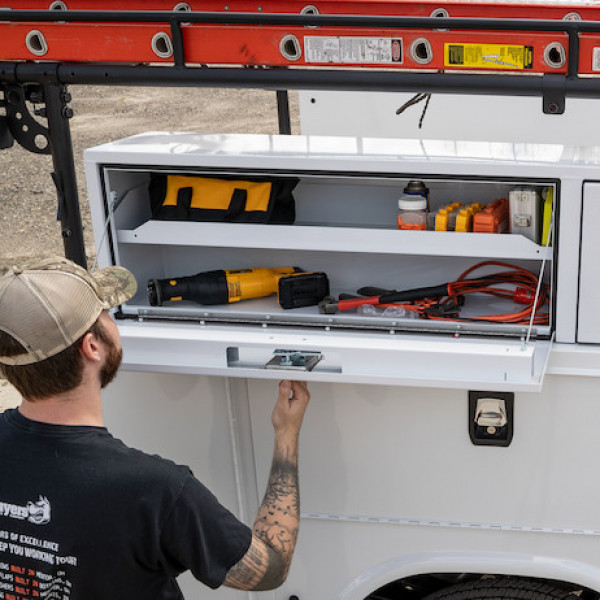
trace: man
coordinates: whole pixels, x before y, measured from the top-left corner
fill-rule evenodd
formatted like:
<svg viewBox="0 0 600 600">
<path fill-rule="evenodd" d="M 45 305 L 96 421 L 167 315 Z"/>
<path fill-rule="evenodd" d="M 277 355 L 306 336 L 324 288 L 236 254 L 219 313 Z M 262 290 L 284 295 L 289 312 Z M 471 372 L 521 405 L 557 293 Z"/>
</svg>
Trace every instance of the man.
<svg viewBox="0 0 600 600">
<path fill-rule="evenodd" d="M 295 547 L 299 521 L 297 468 L 299 431 L 310 396 L 305 383 L 282 381 L 272 417 L 275 434 L 273 462 L 267 490 L 252 529 L 239 522 L 186 468 L 130 448 L 112 437 L 103 426 L 100 390 L 115 377 L 122 353 L 118 329 L 107 310 L 130 299 L 136 292 L 135 278 L 125 268 L 111 267 L 91 274 L 68 260 L 59 258 L 12 270 L 0 279 L 0 369 L 23 396 L 20 408 L 0 414 L 0 590 L 17 598 L 47 597 L 74 600 L 182 599 L 175 577 L 187 569 L 212 589 L 223 585 L 242 590 L 271 590 L 285 581 Z"/>
</svg>

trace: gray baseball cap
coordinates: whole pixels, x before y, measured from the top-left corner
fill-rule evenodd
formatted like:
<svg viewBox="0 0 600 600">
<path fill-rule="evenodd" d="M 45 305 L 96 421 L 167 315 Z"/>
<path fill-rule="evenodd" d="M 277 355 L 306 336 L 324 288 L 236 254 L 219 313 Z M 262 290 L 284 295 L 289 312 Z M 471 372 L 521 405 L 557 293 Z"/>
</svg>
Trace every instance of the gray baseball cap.
<svg viewBox="0 0 600 600">
<path fill-rule="evenodd" d="M 129 300 L 137 292 L 137 284 L 133 274 L 123 267 L 113 266 L 90 273 L 80 266 L 62 257 L 53 257 L 44 260 L 13 267 L 0 279 L 0 330 L 7 333 L 23 345 L 27 352 L 13 356 L 0 356 L 0 363 L 11 365 L 24 365 L 39 362 L 57 354 L 77 341 L 97 319 L 102 311 L 116 306 Z"/>
</svg>

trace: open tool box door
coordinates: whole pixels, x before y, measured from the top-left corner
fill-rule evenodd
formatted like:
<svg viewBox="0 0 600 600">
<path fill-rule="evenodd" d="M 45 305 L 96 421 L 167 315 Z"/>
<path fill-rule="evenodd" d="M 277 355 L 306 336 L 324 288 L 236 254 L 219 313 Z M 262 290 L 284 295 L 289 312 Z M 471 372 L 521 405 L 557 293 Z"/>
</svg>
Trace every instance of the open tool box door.
<svg viewBox="0 0 600 600">
<path fill-rule="evenodd" d="M 552 238 L 552 207 L 558 207 L 560 189 L 556 165 L 539 147 L 458 143 L 289 136 L 220 135 L 147 133 L 85 151 L 85 162 L 99 265 L 120 264 L 132 270 L 139 282 L 138 294 L 121 308 L 120 323 L 127 368 L 259 378 L 303 377 L 310 380 L 516 390 L 540 390 L 554 330 L 555 242 Z M 196 178 L 236 181 L 277 181 L 290 184 L 295 206 L 292 221 L 286 223 L 200 222 L 188 217 L 172 220 L 157 219 L 156 202 L 151 201 L 158 180 L 163 189 L 168 178 L 180 178 L 182 191 L 175 192 L 175 207 L 191 209 L 190 190 Z M 182 294 L 165 302 L 169 287 L 187 276 L 216 271 L 294 268 L 327 278 L 331 299 L 294 308 L 282 308 L 276 295 L 207 305 Z M 400 231 L 397 227 L 398 200 L 409 181 L 418 180 L 429 190 L 430 220 L 451 203 L 486 206 L 523 189 L 537 198 L 529 219 L 537 219 L 535 236 L 528 231 L 487 233 L 450 230 Z M 465 287 L 456 288 L 456 305 L 432 302 L 418 312 L 406 306 L 372 305 L 347 310 L 337 301 L 365 286 L 388 290 L 408 290 L 455 282 L 464 274 L 466 279 L 481 279 L 478 293 L 468 293 Z M 509 272 L 502 287 L 512 289 L 509 300 L 484 293 L 490 275 Z M 541 281 L 531 291 L 514 284 L 525 270 Z M 513 318 L 533 302 L 536 293 L 545 299 L 532 320 L 528 314 Z M 157 284 L 163 295 L 157 303 Z"/>
</svg>

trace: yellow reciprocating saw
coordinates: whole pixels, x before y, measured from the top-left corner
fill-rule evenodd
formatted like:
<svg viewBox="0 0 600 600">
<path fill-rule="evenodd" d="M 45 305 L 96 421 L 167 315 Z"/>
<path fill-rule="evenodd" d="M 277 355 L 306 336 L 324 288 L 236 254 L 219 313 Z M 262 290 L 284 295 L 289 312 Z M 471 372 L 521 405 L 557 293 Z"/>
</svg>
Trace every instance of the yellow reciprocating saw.
<svg viewBox="0 0 600 600">
<path fill-rule="evenodd" d="M 277 292 L 282 308 L 294 308 L 305 306 L 316 305 L 329 294 L 329 282 L 326 274 L 322 272 L 306 272 L 296 266 L 284 268 L 258 268 L 235 270 L 214 270 L 183 277 L 149 280 L 147 290 L 151 306 L 161 306 L 166 302 L 190 301 L 204 305 L 227 304 L 249 299 L 269 296 Z"/>
</svg>

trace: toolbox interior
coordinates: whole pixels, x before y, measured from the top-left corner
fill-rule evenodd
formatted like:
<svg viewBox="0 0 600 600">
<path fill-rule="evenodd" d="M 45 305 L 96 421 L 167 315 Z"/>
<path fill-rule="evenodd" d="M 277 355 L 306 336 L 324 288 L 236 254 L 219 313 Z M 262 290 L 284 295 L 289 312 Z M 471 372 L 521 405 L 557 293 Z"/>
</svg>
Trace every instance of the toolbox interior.
<svg viewBox="0 0 600 600">
<path fill-rule="evenodd" d="M 459 329 L 463 332 L 523 336 L 524 326 L 490 321 L 437 321 L 419 318 L 407 312 L 364 309 L 322 315 L 316 306 L 283 310 L 274 296 L 210 307 L 186 301 L 150 307 L 146 290 L 147 280 L 186 276 L 216 269 L 237 269 L 298 266 L 304 270 L 325 272 L 329 278 L 332 295 L 354 294 L 362 285 L 401 290 L 436 285 L 456 280 L 467 269 L 483 261 L 499 261 L 524 268 L 538 275 L 542 268 L 544 284 L 549 286 L 552 303 L 553 251 L 517 234 L 462 233 L 451 231 L 398 231 L 396 227 L 397 201 L 409 179 L 422 179 L 430 190 L 430 208 L 432 212 L 456 200 L 466 205 L 473 202 L 488 203 L 521 186 L 552 189 L 557 207 L 558 186 L 555 181 L 523 180 L 437 176 L 420 177 L 410 174 L 370 173 L 284 172 L 189 169 L 184 170 L 104 165 L 102 170 L 105 189 L 105 208 L 109 217 L 108 239 L 115 263 L 131 268 L 140 285 L 138 293 L 123 309 L 124 314 L 147 318 L 255 323 L 276 323 L 281 325 L 376 330 L 403 329 L 432 332 Z M 295 190 L 296 220 L 293 225 L 185 222 L 152 220 L 148 190 L 151 172 L 172 174 L 249 177 L 254 176 L 299 177 Z M 512 302 L 475 293 L 466 299 L 460 317 L 491 315 L 519 310 Z M 548 306 L 551 324 L 532 328 L 533 336 L 549 337 L 552 330 L 552 306 Z M 504 269 L 496 265 L 472 273 L 473 277 Z"/>
</svg>

